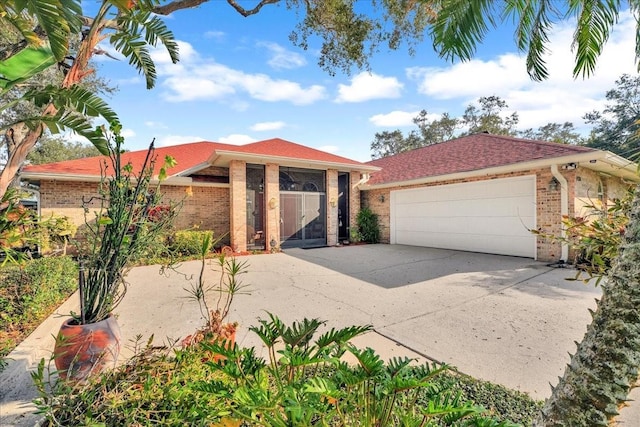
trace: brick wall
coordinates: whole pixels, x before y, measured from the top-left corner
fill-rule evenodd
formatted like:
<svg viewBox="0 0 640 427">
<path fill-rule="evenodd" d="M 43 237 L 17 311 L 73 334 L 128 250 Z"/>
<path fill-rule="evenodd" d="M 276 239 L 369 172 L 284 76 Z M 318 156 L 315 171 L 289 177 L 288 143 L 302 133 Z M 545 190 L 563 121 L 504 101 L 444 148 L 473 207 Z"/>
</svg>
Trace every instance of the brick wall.
<svg viewBox="0 0 640 427">
<path fill-rule="evenodd" d="M 192 195 L 187 197 L 187 187 L 163 185 L 161 190 L 167 202 L 184 200 L 183 207 L 175 223 L 175 229 L 188 229 L 196 226 L 203 230 L 213 230 L 216 236 L 221 236 L 229 232 L 229 189 L 224 187 L 194 186 L 189 188 Z M 41 203 L 41 212 L 44 217 L 52 214 L 68 216 L 77 226 L 83 225 L 85 217 L 81 199 L 90 200 L 93 196 L 93 200 L 88 206 L 97 210 L 100 205 L 98 190 L 99 183 L 46 180 L 40 183 Z M 228 235 L 222 242 L 228 242 Z M 88 219 L 94 218 L 90 212 Z"/>
<path fill-rule="evenodd" d="M 246 197 L 246 162 L 237 160 L 232 160 L 229 165 L 230 187 L 230 200 L 231 204 L 230 209 L 230 240 L 232 248 L 237 251 L 246 251 L 247 243 L 247 233 L 246 224 L 247 220 Z"/>
<path fill-rule="evenodd" d="M 267 164 L 265 168 L 265 198 L 266 204 L 265 211 L 266 227 L 267 231 L 266 238 L 266 249 L 269 250 L 278 248 L 280 244 L 280 211 L 279 207 L 280 201 L 279 178 L 279 165 L 275 164 Z M 271 244 L 272 240 L 275 244 Z"/>
<path fill-rule="evenodd" d="M 349 193 L 349 227 L 348 231 L 350 234 L 350 230 L 357 227 L 357 215 L 360 210 L 361 194 L 360 188 L 355 185 L 361 180 L 361 174 L 358 172 L 353 172 L 350 174 Z M 348 233 L 348 238 L 350 235 Z"/>
<path fill-rule="evenodd" d="M 326 171 L 326 223 L 327 245 L 332 246 L 337 245 L 338 223 L 337 207 L 338 195 L 338 171 L 331 169 Z"/>
</svg>

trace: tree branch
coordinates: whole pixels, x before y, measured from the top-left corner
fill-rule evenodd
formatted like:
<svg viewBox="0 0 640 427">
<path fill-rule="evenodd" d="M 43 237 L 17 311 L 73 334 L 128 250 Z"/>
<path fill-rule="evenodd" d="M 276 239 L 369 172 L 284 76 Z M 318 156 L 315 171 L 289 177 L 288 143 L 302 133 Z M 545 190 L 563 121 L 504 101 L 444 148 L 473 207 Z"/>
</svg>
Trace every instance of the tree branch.
<svg viewBox="0 0 640 427">
<path fill-rule="evenodd" d="M 211 0 L 175 0 L 165 5 L 156 7 L 152 11 L 159 15 L 168 15 L 176 11 L 200 6 L 201 4 L 209 2 Z M 239 5 L 236 0 L 227 0 L 227 3 L 235 9 L 240 14 L 244 17 L 247 17 L 259 13 L 262 8 L 266 5 L 279 3 L 282 0 L 261 0 L 256 6 L 251 9 L 246 9 Z"/>
</svg>

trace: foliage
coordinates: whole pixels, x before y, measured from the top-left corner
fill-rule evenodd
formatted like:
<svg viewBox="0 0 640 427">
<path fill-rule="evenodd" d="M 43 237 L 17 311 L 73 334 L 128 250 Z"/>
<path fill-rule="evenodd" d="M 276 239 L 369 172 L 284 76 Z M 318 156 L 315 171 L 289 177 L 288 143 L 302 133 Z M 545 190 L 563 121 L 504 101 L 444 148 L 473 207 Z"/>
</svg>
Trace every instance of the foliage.
<svg viewBox="0 0 640 427">
<path fill-rule="evenodd" d="M 492 27 L 496 27 L 500 22 L 511 21 L 515 24 L 514 36 L 517 47 L 521 52 L 526 53 L 526 68 L 529 75 L 535 82 L 547 79 L 549 75 L 544 56 L 548 51 L 549 35 L 554 25 L 562 21 L 575 19 L 575 29 L 571 46 L 575 56 L 574 77 L 589 77 L 594 73 L 597 61 L 607 41 L 612 28 L 618 21 L 618 16 L 623 7 L 621 2 L 611 1 L 596 2 L 586 1 L 514 1 L 496 2 L 489 0 L 468 1 L 464 0 L 449 0 L 438 2 L 439 8 L 430 28 L 430 34 L 433 39 L 435 49 L 439 52 L 440 56 L 449 60 L 460 59 L 464 61 L 471 60 L 475 54 L 477 45 L 481 43 Z M 640 57 L 640 38 L 636 42 L 635 57 L 636 63 Z M 639 6 L 635 2 L 629 2 L 632 13 L 637 14 Z M 422 0 L 422 4 L 430 4 L 429 0 Z"/>
<path fill-rule="evenodd" d="M 80 254 L 81 276 L 80 285 L 80 313 L 72 315 L 79 324 L 93 323 L 105 319 L 121 300 L 126 290 L 124 275 L 131 262 L 147 251 L 150 246 L 171 227 L 173 221 L 177 215 L 179 206 L 171 206 L 168 210 L 162 209 L 160 215 L 158 207 L 163 205 L 160 190 L 160 183 L 166 174 L 166 168 L 175 165 L 175 161 L 168 156 L 158 173 L 158 184 L 153 184 L 157 160 L 152 142 L 143 163 L 137 172 L 132 164 L 122 164 L 121 153 L 124 138 L 119 135 L 119 127 L 117 124 L 112 130 L 109 161 L 105 160 L 102 166 L 102 180 L 99 191 L 99 208 L 91 221 L 89 217 L 91 200 L 83 200 L 85 207 L 85 226 L 83 230 L 88 243 L 86 251 Z M 106 171 L 111 169 L 112 176 L 106 177 Z"/>
<path fill-rule="evenodd" d="M 75 235 L 78 227 L 66 216 L 59 216 L 51 215 L 49 218 L 41 219 L 38 224 L 38 229 L 40 234 L 41 252 L 48 252 L 52 243 L 58 246 L 62 246 L 62 251 L 63 255 L 66 255 L 67 246 L 70 241 Z"/>
<path fill-rule="evenodd" d="M 503 118 L 503 112 L 508 106 L 506 102 L 496 95 L 478 98 L 479 107 L 473 104 L 468 105 L 462 117 L 453 117 L 446 113 L 442 114 L 439 118 L 432 118 L 426 110 L 422 110 L 412 121 L 419 129 L 410 131 L 406 136 L 399 130 L 379 132 L 375 134 L 374 140 L 371 144 L 372 158 L 381 158 L 418 148 L 446 141 L 458 137 L 481 132 L 487 132 L 500 135 L 517 135 L 516 126 L 520 120 L 516 111 Z"/>
<path fill-rule="evenodd" d="M 247 273 L 247 261 L 240 262 L 233 256 L 228 256 L 223 252 L 211 261 L 217 264 L 215 271 L 219 274 L 218 282 L 212 285 L 207 285 L 205 278 L 207 255 L 214 244 L 211 239 L 212 234 L 202 234 L 200 246 L 200 271 L 195 283 L 191 282 L 191 287 L 186 289 L 192 299 L 198 302 L 201 314 L 206 324 L 193 335 L 186 338 L 182 344 L 193 345 L 207 339 L 230 339 L 235 333 L 237 324 L 227 322 L 230 309 L 236 295 L 247 294 L 248 285 L 243 284 L 240 275 Z M 215 309 L 211 308 L 212 295 L 215 302 Z"/>
<path fill-rule="evenodd" d="M 373 212 L 369 207 L 364 207 L 358 213 L 356 219 L 358 226 L 358 230 L 362 241 L 369 243 L 378 243 L 380 238 L 380 231 L 378 219 L 378 215 Z"/>
<path fill-rule="evenodd" d="M 201 255 L 202 251 L 202 244 L 205 238 L 209 240 L 209 246 L 206 251 L 208 254 L 213 248 L 213 231 L 207 230 L 180 230 L 175 232 L 168 238 L 169 240 L 167 244 L 169 250 L 173 255 L 178 256 Z"/>
<path fill-rule="evenodd" d="M 463 399 L 475 402 L 475 403 L 484 407 L 487 411 L 500 419 L 508 419 L 518 424 L 526 426 L 531 425 L 534 420 L 541 410 L 543 402 L 533 400 L 526 394 L 509 389 L 503 386 L 480 380 L 474 378 L 469 376 L 449 371 L 442 375 L 443 381 L 452 383 L 451 387 L 453 392 L 460 391 Z"/>
<path fill-rule="evenodd" d="M 3 259 L 2 267 L 8 262 L 17 263 L 21 262 L 30 257 L 30 250 L 35 250 L 39 240 L 37 227 L 37 215 L 35 211 L 27 208 L 21 204 L 20 200 L 23 193 L 19 190 L 11 187 L 3 196 L 0 200 L 0 253 Z"/>
<path fill-rule="evenodd" d="M 5 356 L 23 339 L 30 333 L 66 299 L 77 288 L 77 265 L 70 257 L 49 257 L 30 260 L 23 265 L 8 265 L 0 269 L 0 356 Z"/>
<path fill-rule="evenodd" d="M 178 350 L 164 347 L 153 347 L 150 343 L 125 365 L 81 385 L 61 382 L 46 383 L 44 360 L 34 378 L 41 393 L 37 403 L 47 418 L 43 425 L 118 425 L 122 424 L 179 426 L 183 425 L 342 426 L 418 426 L 424 420 L 428 426 L 510 426 L 506 411 L 526 423 L 537 404 L 524 395 L 453 373 L 444 365 L 430 364 L 417 365 L 406 359 L 396 358 L 384 363 L 372 349 L 359 349 L 348 343 L 350 339 L 370 329 L 353 326 L 337 330 L 332 329 L 314 338 L 324 323 L 315 319 L 306 319 L 286 326 L 276 316 L 270 315 L 253 329 L 268 347 L 269 361 L 258 358 L 254 350 L 220 344 L 203 344 Z M 480 403 L 486 399 L 493 409 L 489 415 L 470 402 Z M 222 351 L 227 358 L 216 362 L 210 360 L 210 351 Z M 493 399 L 488 390 L 500 391 Z"/>
<path fill-rule="evenodd" d="M 606 94 L 607 103 L 603 111 L 594 111 L 583 116 L 587 123 L 594 125 L 587 142 L 588 146 L 613 152 L 628 158 L 634 158 L 640 155 L 640 142 L 639 138 L 640 126 L 640 76 L 632 76 L 624 73 L 616 82 L 616 87 L 610 90 Z"/>
<path fill-rule="evenodd" d="M 575 130 L 574 123 L 566 122 L 562 124 L 558 123 L 549 123 L 540 127 L 536 130 L 530 128 L 523 131 L 519 132 L 519 136 L 524 138 L 559 143 L 564 144 L 583 145 L 585 141 L 583 137 Z"/>
<path fill-rule="evenodd" d="M 357 226 L 352 226 L 350 229 L 350 242 L 354 243 L 358 243 L 362 241 L 362 237 L 359 231 Z"/>
<path fill-rule="evenodd" d="M 60 138 L 50 138 L 42 137 L 32 151 L 28 154 L 27 159 L 30 164 L 40 164 L 56 162 L 100 155 L 97 149 L 93 145 L 89 145 L 78 142 L 65 141 Z"/>
</svg>

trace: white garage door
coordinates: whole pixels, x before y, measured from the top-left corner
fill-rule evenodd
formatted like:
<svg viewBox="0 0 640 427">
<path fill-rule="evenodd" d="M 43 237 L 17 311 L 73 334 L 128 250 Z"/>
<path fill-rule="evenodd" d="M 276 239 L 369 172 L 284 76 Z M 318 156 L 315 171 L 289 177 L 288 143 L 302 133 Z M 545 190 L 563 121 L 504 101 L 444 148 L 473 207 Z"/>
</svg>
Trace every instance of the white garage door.
<svg viewBox="0 0 640 427">
<path fill-rule="evenodd" d="M 528 257 L 536 258 L 536 239 L 527 229 L 535 229 L 535 176 L 520 177 L 392 191 L 390 219 L 391 243 Z"/>
</svg>

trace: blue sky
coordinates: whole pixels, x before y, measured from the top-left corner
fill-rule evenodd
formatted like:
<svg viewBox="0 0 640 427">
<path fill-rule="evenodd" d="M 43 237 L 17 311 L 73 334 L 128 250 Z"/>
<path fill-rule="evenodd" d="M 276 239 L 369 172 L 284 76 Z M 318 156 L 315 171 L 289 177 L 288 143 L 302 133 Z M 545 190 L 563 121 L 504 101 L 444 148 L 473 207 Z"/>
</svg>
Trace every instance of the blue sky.
<svg viewBox="0 0 640 427">
<path fill-rule="evenodd" d="M 412 58 L 405 47 L 391 53 L 382 48 L 371 60 L 371 72 L 354 69 L 350 75 L 339 73 L 332 77 L 317 66 L 317 44 L 306 51 L 294 47 L 287 38 L 295 25 L 295 14 L 282 7 L 266 6 L 261 13 L 248 18 L 241 17 L 224 2 L 215 0 L 196 9 L 176 12 L 165 20 L 180 45 L 181 61 L 175 66 L 162 51 L 153 52 L 158 68 L 158 80 L 155 89 L 146 90 L 143 79 L 127 63 L 100 56 L 98 72 L 120 89 L 108 101 L 121 117 L 127 148 L 133 150 L 145 148 L 153 137 L 162 146 L 205 140 L 238 144 L 278 137 L 361 161 L 371 159 L 370 144 L 376 132 L 398 128 L 407 131 L 414 128 L 411 119 L 423 108 L 434 116 L 447 112 L 458 117 L 468 104 L 483 96 L 497 95 L 506 100 L 510 111 L 519 111 L 521 129 L 540 126 L 550 122 L 571 121 L 584 132 L 588 131 L 581 118 L 586 112 L 603 108 L 605 94 L 622 73 L 635 73 L 634 50 L 635 22 L 629 14 L 623 14 L 600 60 L 595 76 L 587 80 L 572 79 L 573 55 L 570 50 L 572 31 L 571 22 L 558 26 L 552 35 L 548 62 L 551 78 L 542 84 L 530 81 L 526 73 L 523 56 L 517 53 L 511 32 L 505 28 L 492 32 L 474 60 L 466 63 L 450 63 L 438 58 L 427 36 Z"/>
</svg>

